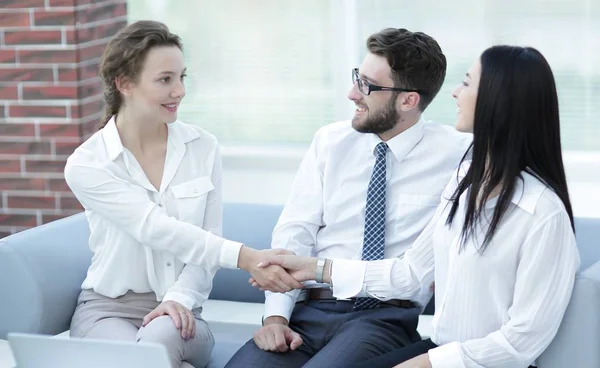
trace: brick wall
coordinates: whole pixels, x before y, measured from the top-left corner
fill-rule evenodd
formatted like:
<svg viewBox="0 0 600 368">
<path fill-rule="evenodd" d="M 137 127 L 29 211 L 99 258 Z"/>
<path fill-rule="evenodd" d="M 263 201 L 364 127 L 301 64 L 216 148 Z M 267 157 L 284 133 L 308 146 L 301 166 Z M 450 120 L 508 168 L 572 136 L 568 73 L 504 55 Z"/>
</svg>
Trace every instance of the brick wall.
<svg viewBox="0 0 600 368">
<path fill-rule="evenodd" d="M 126 0 L 0 0 L 2 6 L 0 10 L 0 237 L 82 211 L 81 207 L 64 182 L 63 171 L 66 159 L 80 143 L 91 135 L 102 114 L 103 107 L 101 83 L 97 75 L 99 59 L 110 38 L 127 23 Z"/>
</svg>

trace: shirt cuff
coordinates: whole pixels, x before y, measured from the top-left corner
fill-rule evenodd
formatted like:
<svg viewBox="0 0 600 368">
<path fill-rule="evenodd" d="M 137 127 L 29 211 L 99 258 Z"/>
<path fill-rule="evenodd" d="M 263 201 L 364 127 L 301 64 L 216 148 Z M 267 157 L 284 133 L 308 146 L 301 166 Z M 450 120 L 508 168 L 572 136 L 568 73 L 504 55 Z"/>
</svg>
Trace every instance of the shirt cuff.
<svg viewBox="0 0 600 368">
<path fill-rule="evenodd" d="M 392 299 L 388 296 L 393 292 L 393 288 L 391 282 L 392 269 L 397 259 L 393 258 L 391 259 L 386 259 L 367 262 L 366 267 L 364 281 L 365 289 L 368 289 L 368 295 L 382 300 Z"/>
<path fill-rule="evenodd" d="M 432 368 L 466 368 L 465 364 L 463 360 L 460 346 L 458 342 L 452 342 L 427 351 Z"/>
<path fill-rule="evenodd" d="M 367 262 L 356 260 L 334 259 L 332 263 L 332 273 L 331 277 L 333 290 L 333 296 L 339 299 L 346 299 L 357 296 L 364 296 L 363 287 Z"/>
<path fill-rule="evenodd" d="M 163 298 L 162 302 L 166 301 L 171 300 L 169 301 L 174 301 L 180 304 L 191 311 L 192 310 L 193 310 L 196 304 L 195 300 L 191 297 L 182 293 L 173 291 L 171 292 L 167 292 Z"/>
<path fill-rule="evenodd" d="M 265 309 L 264 318 L 272 316 L 280 316 L 287 319 L 289 323 L 297 298 L 301 290 L 295 290 L 284 294 L 280 293 L 265 292 Z"/>
<path fill-rule="evenodd" d="M 238 263 L 239 255 L 241 248 L 243 244 L 238 242 L 223 239 L 223 244 L 222 242 L 219 263 L 221 268 L 235 269 L 238 268 Z"/>
</svg>

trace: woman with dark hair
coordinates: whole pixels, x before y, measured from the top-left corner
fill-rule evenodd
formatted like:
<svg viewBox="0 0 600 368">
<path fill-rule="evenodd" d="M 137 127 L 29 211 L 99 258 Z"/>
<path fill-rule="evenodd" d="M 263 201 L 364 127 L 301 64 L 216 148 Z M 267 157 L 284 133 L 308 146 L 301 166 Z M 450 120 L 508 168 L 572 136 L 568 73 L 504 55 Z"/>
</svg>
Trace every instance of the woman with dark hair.
<svg viewBox="0 0 600 368">
<path fill-rule="evenodd" d="M 69 156 L 65 169 L 65 180 L 84 208 L 90 228 L 90 247 L 94 254 L 71 323 L 70 334 L 75 337 L 125 340 L 160 343 L 166 347 L 173 367 L 193 365 L 197 368 L 207 365 L 215 341 L 201 314 L 202 306 L 211 291 L 214 274 L 221 267 L 246 269 L 274 291 L 287 291 L 301 285 L 278 266 L 265 272 L 256 266 L 262 253 L 239 243 L 222 238 L 221 159 L 217 140 L 213 135 L 197 126 L 189 125 L 177 120 L 177 113 L 185 92 L 184 82 L 186 71 L 181 39 L 161 23 L 152 21 L 140 21 L 125 27 L 108 44 L 100 62 L 100 76 L 103 82 L 106 111 L 99 130 Z"/>
<path fill-rule="evenodd" d="M 385 300 L 395 298 L 408 299 L 426 290 L 435 282 L 435 310 L 432 338 L 366 361 L 357 362 L 356 367 L 389 367 L 399 363 L 398 368 L 427 367 L 497 367 L 516 368 L 531 366 L 554 338 L 569 301 L 580 261 L 575 241 L 573 219 L 562 160 L 557 92 L 551 68 L 541 53 L 532 48 L 497 46 L 487 49 L 468 71 L 464 82 L 453 91 L 458 107 L 457 130 L 474 133 L 473 143 L 443 194 L 442 201 L 430 223 L 402 258 L 377 261 L 327 260 L 323 279 L 332 285 L 334 296 L 341 298 L 369 296 Z M 298 280 L 315 279 L 316 259 L 291 256 L 275 256 L 264 261 L 263 265 L 278 264 L 290 270 Z M 354 270 L 353 290 L 336 290 L 336 278 L 349 268 Z M 371 264 L 386 264 L 388 272 L 373 275 Z"/>
</svg>

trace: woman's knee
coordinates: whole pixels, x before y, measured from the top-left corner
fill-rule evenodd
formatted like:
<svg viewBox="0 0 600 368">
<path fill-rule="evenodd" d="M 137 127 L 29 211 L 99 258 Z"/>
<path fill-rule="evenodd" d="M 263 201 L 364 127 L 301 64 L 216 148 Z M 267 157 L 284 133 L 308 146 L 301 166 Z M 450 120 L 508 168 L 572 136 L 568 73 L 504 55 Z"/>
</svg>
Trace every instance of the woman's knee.
<svg viewBox="0 0 600 368">
<path fill-rule="evenodd" d="M 140 341 L 160 343 L 164 343 L 166 345 L 170 343 L 176 343 L 182 341 L 181 332 L 175 325 L 170 316 L 160 316 L 153 320 L 144 327 L 140 328 L 137 335 L 137 340 Z"/>
</svg>

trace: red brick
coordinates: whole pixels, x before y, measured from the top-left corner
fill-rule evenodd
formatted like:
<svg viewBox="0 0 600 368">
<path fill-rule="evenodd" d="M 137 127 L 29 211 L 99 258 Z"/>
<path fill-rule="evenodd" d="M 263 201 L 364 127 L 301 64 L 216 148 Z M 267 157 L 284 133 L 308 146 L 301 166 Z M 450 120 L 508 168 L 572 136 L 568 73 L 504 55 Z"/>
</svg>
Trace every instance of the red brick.
<svg viewBox="0 0 600 368">
<path fill-rule="evenodd" d="M 52 214 L 43 214 L 42 217 L 42 224 L 46 224 L 69 216 L 68 214 L 60 214 L 56 215 Z"/>
<path fill-rule="evenodd" d="M 16 214 L 10 214 L 0 213 L 0 226 L 37 226 L 37 219 L 36 215 Z"/>
<path fill-rule="evenodd" d="M 91 7 L 83 8 L 78 11 L 76 15 L 76 21 L 85 24 L 91 22 L 96 22 L 104 20 L 110 20 L 115 18 L 127 15 L 126 8 L 126 4 L 122 2 L 123 3 L 109 3 L 104 5 Z"/>
<path fill-rule="evenodd" d="M 54 209 L 56 205 L 54 196 L 17 195 L 8 195 L 6 201 L 6 207 L 13 209 L 19 208 L 20 209 L 28 208 L 37 209 Z"/>
<path fill-rule="evenodd" d="M 0 159 L 0 173 L 13 173 L 20 172 L 21 170 L 21 163 L 19 159 Z"/>
<path fill-rule="evenodd" d="M 93 63 L 82 67 L 78 70 L 80 74 L 80 76 L 79 77 L 81 81 L 91 79 L 96 77 L 99 76 L 99 64 L 97 63 Z"/>
<path fill-rule="evenodd" d="M 43 8 L 45 5 L 45 0 L 2 0 L 2 8 L 11 8 L 15 9 L 20 8 L 20 9 L 31 8 Z"/>
<path fill-rule="evenodd" d="M 25 172 L 32 173 L 36 172 L 41 173 L 49 172 L 56 173 L 60 173 L 64 172 L 64 168 L 67 160 L 49 160 L 51 159 L 43 160 L 26 159 L 25 166 Z"/>
<path fill-rule="evenodd" d="M 4 178 L 4 177 L 0 179 L 0 190 L 36 190 L 40 191 L 45 190 L 46 184 L 46 180 L 41 178 Z"/>
<path fill-rule="evenodd" d="M 48 189 L 55 192 L 69 192 L 71 191 L 66 182 L 64 179 L 48 179 L 47 181 L 48 185 Z"/>
<path fill-rule="evenodd" d="M 0 137 L 27 137 L 35 135 L 35 128 L 34 124 L 24 123 L 20 123 L 16 124 L 0 124 Z"/>
<path fill-rule="evenodd" d="M 5 100 L 10 99 L 18 99 L 18 90 L 17 86 L 0 86 L 0 100 L 5 99 Z"/>
<path fill-rule="evenodd" d="M 80 136 L 80 129 L 78 124 L 61 124 L 58 123 L 54 124 L 39 124 L 39 132 L 41 137 L 71 137 L 76 138 Z"/>
<path fill-rule="evenodd" d="M 78 99 L 78 91 L 77 87 L 54 86 L 40 87 L 29 87 L 25 86 L 23 89 L 23 99 L 36 100 L 59 99 Z"/>
<path fill-rule="evenodd" d="M 81 123 L 82 141 L 88 140 L 87 139 L 96 132 L 97 132 L 101 122 L 101 118 L 97 120 L 93 120 L 82 124 Z"/>
<path fill-rule="evenodd" d="M 51 154 L 51 146 L 50 142 L 18 142 L 12 141 L 14 142 L 0 142 L 0 154 L 17 154 L 22 155 L 45 154 Z"/>
<path fill-rule="evenodd" d="M 75 13 L 72 11 L 56 11 L 36 10 L 34 14 L 34 26 L 75 26 Z"/>
<path fill-rule="evenodd" d="M 62 106 L 9 106 L 8 116 L 13 118 L 26 117 L 66 117 L 67 112 L 66 107 Z"/>
<path fill-rule="evenodd" d="M 16 61 L 16 51 L 14 50 L 0 50 L 0 63 L 15 63 Z"/>
<path fill-rule="evenodd" d="M 49 0 L 49 6 L 52 7 L 65 7 L 74 6 L 77 1 L 77 5 L 81 5 L 81 1 L 73 0 Z"/>
<path fill-rule="evenodd" d="M 44 68 L 32 68 L 14 67 L 9 68 L 0 68 L 0 81 L 23 82 L 53 82 L 53 70 Z"/>
<path fill-rule="evenodd" d="M 71 155 L 74 151 L 81 143 L 79 142 L 55 142 L 55 154 L 58 155 Z"/>
<path fill-rule="evenodd" d="M 84 61 L 86 60 L 97 59 L 101 57 L 109 41 L 107 40 L 106 42 L 96 45 L 86 46 L 79 48 L 79 60 Z"/>
<path fill-rule="evenodd" d="M 19 13 L 12 12 L 10 13 L 0 13 L 0 28 L 13 27 L 30 27 L 29 16 L 29 12 L 25 12 Z"/>
<path fill-rule="evenodd" d="M 61 82 L 73 82 L 77 81 L 78 76 L 77 73 L 77 69 L 69 68 L 58 68 L 58 81 Z"/>
<path fill-rule="evenodd" d="M 60 44 L 62 43 L 62 36 L 61 31 L 31 30 L 25 30 L 21 31 L 5 31 L 4 41 L 5 45 L 37 45 Z"/>
<path fill-rule="evenodd" d="M 65 35 L 65 40 L 64 40 L 67 45 L 73 45 L 80 44 L 80 43 L 77 38 L 77 31 L 73 30 L 66 30 Z"/>
<path fill-rule="evenodd" d="M 100 79 L 97 79 L 97 80 L 91 83 L 86 83 L 83 85 L 79 86 L 78 90 L 78 94 L 80 99 L 84 99 L 95 96 L 103 95 L 103 85 Z"/>
<path fill-rule="evenodd" d="M 83 118 L 94 115 L 100 113 L 104 111 L 104 107 L 105 105 L 103 99 L 93 101 L 89 102 L 82 105 L 71 105 L 71 118 Z"/>
<path fill-rule="evenodd" d="M 49 50 L 34 49 L 30 50 L 19 50 L 18 55 L 20 63 L 75 63 L 77 59 L 75 50 Z"/>
<path fill-rule="evenodd" d="M 67 31 L 67 33 L 73 33 L 71 36 L 67 35 L 67 38 L 73 39 L 71 43 L 77 42 L 81 44 L 88 42 L 112 37 L 119 31 L 127 25 L 127 20 L 122 20 L 124 21 L 98 25 L 87 28 L 82 28 L 75 30 L 71 31 Z"/>
<path fill-rule="evenodd" d="M 80 203 L 76 198 L 71 195 L 62 196 L 61 194 L 60 201 L 60 207 L 61 209 L 72 210 L 83 210 L 83 208 Z"/>
</svg>

